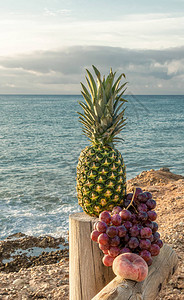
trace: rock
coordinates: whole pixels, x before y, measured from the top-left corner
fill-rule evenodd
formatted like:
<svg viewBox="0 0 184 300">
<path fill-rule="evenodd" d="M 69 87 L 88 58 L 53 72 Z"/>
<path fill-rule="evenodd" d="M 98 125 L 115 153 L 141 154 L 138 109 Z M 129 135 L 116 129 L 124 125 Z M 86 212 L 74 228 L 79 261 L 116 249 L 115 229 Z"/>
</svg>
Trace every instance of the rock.
<svg viewBox="0 0 184 300">
<path fill-rule="evenodd" d="M 162 167 L 161 169 L 160 167 L 160 171 L 169 172 L 170 172 L 170 169 L 166 167 Z"/>
<path fill-rule="evenodd" d="M 23 279 L 17 278 L 19 279 L 17 279 L 13 281 L 13 285 L 17 286 L 18 287 L 24 286 L 25 282 Z"/>
</svg>

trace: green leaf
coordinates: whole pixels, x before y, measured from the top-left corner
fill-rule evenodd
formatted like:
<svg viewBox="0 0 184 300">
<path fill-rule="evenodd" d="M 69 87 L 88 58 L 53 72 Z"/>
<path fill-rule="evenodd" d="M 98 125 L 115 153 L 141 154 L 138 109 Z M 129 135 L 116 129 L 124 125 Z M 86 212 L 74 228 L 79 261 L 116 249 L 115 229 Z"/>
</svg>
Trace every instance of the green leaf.
<svg viewBox="0 0 184 300">
<path fill-rule="evenodd" d="M 113 139 L 113 143 L 118 143 L 124 141 L 124 140 L 125 139 L 116 137 L 114 138 Z"/>
<path fill-rule="evenodd" d="M 116 130 L 115 133 L 116 135 L 120 133 L 122 130 L 120 129 L 118 130 Z"/>
<path fill-rule="evenodd" d="M 90 136 L 91 136 L 91 133 L 88 129 L 84 128 L 81 130 L 86 133 Z"/>
<path fill-rule="evenodd" d="M 119 123 L 117 126 L 114 130 L 114 131 L 118 130 L 122 130 L 124 126 L 125 128 L 126 124 L 125 121 L 124 119 L 121 125 Z"/>
<path fill-rule="evenodd" d="M 97 101 L 94 106 L 94 111 L 98 119 L 99 122 L 103 114 L 103 111 L 101 107 L 98 103 Z"/>
<path fill-rule="evenodd" d="M 91 85 L 91 84 L 88 78 L 86 77 L 85 77 L 90 91 L 92 100 L 93 100 L 93 104 L 94 102 L 95 97 L 94 99 L 94 94 L 93 87 Z"/>
<path fill-rule="evenodd" d="M 90 97 L 82 91 L 80 92 L 82 93 L 84 100 L 85 98 L 86 103 L 88 104 L 89 108 L 92 108 L 93 110 L 93 105 Z"/>
<path fill-rule="evenodd" d="M 79 103 L 84 110 L 84 112 L 90 114 L 90 117 L 91 115 L 93 119 L 97 121 L 98 121 L 98 119 L 94 113 L 94 112 L 90 110 L 88 106 L 84 103 L 83 102 L 79 102 Z"/>
<path fill-rule="evenodd" d="M 114 94 L 115 92 L 118 88 L 120 82 L 123 75 L 122 73 L 115 82 L 112 88 L 113 92 Z"/>
<path fill-rule="evenodd" d="M 83 89 L 84 93 L 88 95 L 89 98 L 90 96 L 90 94 L 87 89 L 81 81 L 81 85 Z"/>
<path fill-rule="evenodd" d="M 124 139 L 119 137 L 116 137 L 112 140 L 115 141 L 121 141 L 119 140 L 124 141 Z"/>
<path fill-rule="evenodd" d="M 98 69 L 93 65 L 92 66 L 97 77 L 100 82 L 101 80 L 101 75 Z"/>
<path fill-rule="evenodd" d="M 116 93 L 118 96 L 119 92 L 123 89 L 121 88 L 125 88 L 123 87 L 128 83 L 126 82 L 122 85 L 121 86 L 119 89 L 117 89 Z M 125 92 L 127 88 L 122 92 L 124 93 Z"/>
<path fill-rule="evenodd" d="M 106 117 L 102 117 L 104 118 L 101 118 L 100 123 L 103 129 L 103 131 L 107 129 L 108 123 L 108 121 Z"/>
<path fill-rule="evenodd" d="M 85 126 L 90 129 L 91 128 L 93 124 L 89 123 L 87 122 L 89 121 L 87 121 L 83 118 L 80 116 L 79 115 L 80 122 Z"/>
<path fill-rule="evenodd" d="M 120 101 L 124 103 L 129 101 L 124 99 L 122 98 L 121 98 L 124 93 L 126 89 L 120 94 L 120 95 L 116 97 L 116 99 L 114 103 L 114 110 L 115 110 Z"/>
<path fill-rule="evenodd" d="M 118 117 L 116 117 L 114 122 L 112 126 L 108 129 L 108 132 L 111 134 L 117 126 L 119 123 L 122 123 L 120 122 L 124 120 L 122 120 L 123 114 L 119 114 L 121 115 L 118 115 Z"/>
<path fill-rule="evenodd" d="M 94 99 L 96 98 L 97 94 L 97 87 L 93 77 L 91 73 L 86 69 L 89 79 L 89 81 L 87 80 L 89 88 L 90 88 L 93 98 Z"/>
<path fill-rule="evenodd" d="M 102 83 L 100 83 L 99 90 L 100 91 L 99 98 L 98 98 L 100 102 L 100 98 L 103 104 L 103 108 L 104 108 L 107 102 L 107 97 L 106 96 L 104 87 Z"/>
<path fill-rule="evenodd" d="M 117 117 L 118 116 L 118 112 L 123 105 L 125 103 L 121 103 L 114 113 L 114 117 Z M 120 112 L 123 112 L 124 115 L 126 109 L 127 108 L 125 108 Z"/>
<path fill-rule="evenodd" d="M 90 116 L 86 114 L 85 115 L 81 114 L 83 113 L 77 112 L 80 116 L 86 120 L 89 124 L 93 125 L 94 123 L 94 119 Z"/>
<path fill-rule="evenodd" d="M 88 137 L 90 141 L 91 140 L 92 142 L 92 138 L 90 134 L 84 130 L 81 131 L 85 134 L 84 135 Z"/>
<path fill-rule="evenodd" d="M 113 95 L 112 95 L 109 100 L 106 106 L 107 109 L 110 113 L 112 117 L 114 110 L 114 99 Z"/>
<path fill-rule="evenodd" d="M 107 98 L 109 98 L 111 96 L 112 92 L 112 87 L 115 75 L 115 73 L 113 74 L 114 73 L 110 73 L 107 78 L 105 84 L 105 93 Z"/>
</svg>

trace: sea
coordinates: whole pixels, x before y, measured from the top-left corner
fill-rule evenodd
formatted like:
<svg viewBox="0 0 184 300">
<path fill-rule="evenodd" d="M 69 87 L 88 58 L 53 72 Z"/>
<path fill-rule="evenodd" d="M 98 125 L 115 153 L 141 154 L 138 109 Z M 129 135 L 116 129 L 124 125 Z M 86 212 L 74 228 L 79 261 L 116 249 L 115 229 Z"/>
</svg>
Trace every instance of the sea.
<svg viewBox="0 0 184 300">
<path fill-rule="evenodd" d="M 0 95 L 0 240 L 4 239 L 10 235 L 19 232 L 29 235 L 39 236 L 50 235 L 57 237 L 61 236 L 66 237 L 68 231 L 70 214 L 81 211 L 77 201 L 76 186 L 76 167 L 81 150 L 91 142 L 83 135 L 77 112 L 82 110 L 78 102 L 82 100 L 82 95 Z M 124 140 L 115 146 L 121 153 L 125 162 L 127 173 L 127 181 L 145 170 L 156 169 L 167 167 L 174 173 L 184 175 L 184 96 L 180 95 L 176 96 L 170 95 L 163 96 L 155 95 L 128 95 L 124 98 L 128 99 L 125 112 L 126 126 L 119 135 Z"/>
</svg>

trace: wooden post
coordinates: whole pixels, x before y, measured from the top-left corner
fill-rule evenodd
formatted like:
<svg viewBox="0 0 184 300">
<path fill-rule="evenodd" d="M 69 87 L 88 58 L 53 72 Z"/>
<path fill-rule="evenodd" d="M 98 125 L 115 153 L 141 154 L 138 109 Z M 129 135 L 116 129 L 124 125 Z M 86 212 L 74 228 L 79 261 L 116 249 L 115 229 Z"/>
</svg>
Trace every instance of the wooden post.
<svg viewBox="0 0 184 300">
<path fill-rule="evenodd" d="M 112 280 L 115 276 L 112 270 L 112 268 L 104 266 L 102 262 L 103 254 L 99 248 L 98 244 L 91 240 L 90 235 L 93 229 L 93 225 L 97 219 L 89 216 L 84 213 L 76 213 L 69 216 L 69 272 L 70 294 L 70 300 L 90 300 Z"/>
<path fill-rule="evenodd" d="M 165 244 L 161 250 L 159 255 L 153 259 L 153 264 L 149 268 L 149 272 L 147 278 L 142 282 L 137 282 L 129 280 L 124 280 L 120 277 L 116 277 L 95 296 L 92 300 L 154 300 L 157 296 L 159 292 L 162 288 L 165 282 L 169 280 L 177 268 L 178 260 L 177 256 L 173 249 L 169 246 Z"/>
</svg>

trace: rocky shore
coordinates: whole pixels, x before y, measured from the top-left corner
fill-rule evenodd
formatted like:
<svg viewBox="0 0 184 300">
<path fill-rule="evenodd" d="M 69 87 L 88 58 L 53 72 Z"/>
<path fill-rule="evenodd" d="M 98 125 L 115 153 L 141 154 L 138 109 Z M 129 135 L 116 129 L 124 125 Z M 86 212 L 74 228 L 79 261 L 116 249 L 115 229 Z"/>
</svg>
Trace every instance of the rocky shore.
<svg viewBox="0 0 184 300">
<path fill-rule="evenodd" d="M 68 243 L 62 238 L 54 238 L 50 236 L 38 237 L 27 236 L 21 233 L 18 233 L 0 242 L 0 299 L 5 300 L 14 299 L 18 300 L 37 299 L 59 299 L 68 300 L 69 286 L 69 264 Z M 177 271 L 158 296 L 156 300 L 169 300 L 173 299 L 177 300 L 184 299 L 184 267 L 183 263 L 184 259 L 184 176 L 173 174 L 166 167 L 156 171 L 155 170 L 145 171 L 134 178 L 128 181 L 128 191 L 132 191 L 133 188 L 139 186 L 144 190 L 150 191 L 157 202 L 157 207 L 159 230 L 162 240 L 174 248 L 179 258 L 179 266 Z"/>
</svg>

